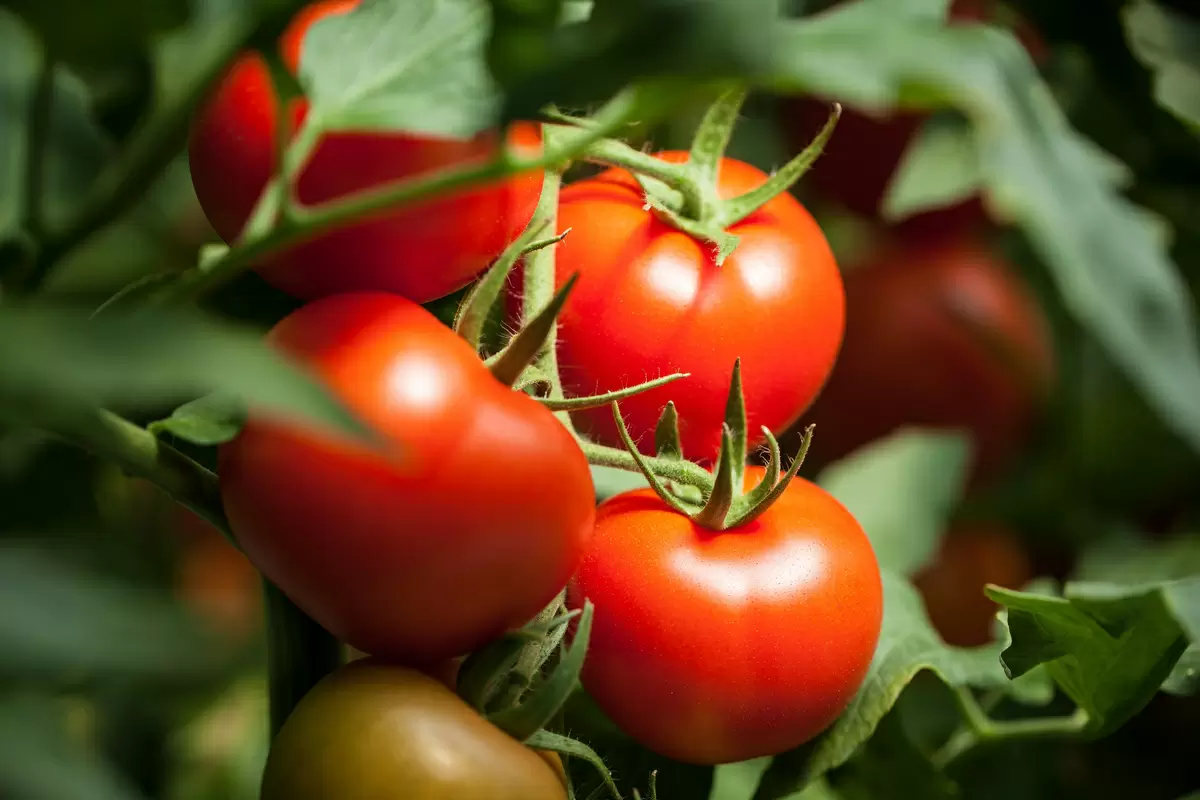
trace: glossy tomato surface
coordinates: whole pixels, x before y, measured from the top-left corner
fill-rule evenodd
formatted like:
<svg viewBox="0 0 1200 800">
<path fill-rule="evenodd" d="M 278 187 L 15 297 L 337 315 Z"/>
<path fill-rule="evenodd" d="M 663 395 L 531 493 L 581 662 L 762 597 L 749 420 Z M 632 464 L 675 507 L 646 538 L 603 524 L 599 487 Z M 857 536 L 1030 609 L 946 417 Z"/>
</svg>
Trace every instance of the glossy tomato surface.
<svg viewBox="0 0 1200 800">
<path fill-rule="evenodd" d="M 595 604 L 595 615 L 583 677 L 583 685 L 602 710 L 628 734 L 656 753 L 685 762 L 709 764 L 738 761 L 780 752 L 806 742 L 834 721 L 860 687 L 874 652 L 882 622 L 882 580 L 872 547 L 858 523 L 836 499 L 815 485 L 797 478 L 771 508 L 749 526 L 724 532 L 707 531 L 671 509 L 648 489 L 618 495 L 599 506 L 594 539 L 567 592 L 574 608 L 588 598 Z M 762 469 L 748 468 L 747 485 L 762 479 Z"/>
<path fill-rule="evenodd" d="M 351 662 L 323 680 L 299 703 L 272 744 L 263 780 L 261 800 L 373 800 L 393 797 L 408 800 L 565 800 L 566 792 L 561 769 L 554 766 L 555 757 L 535 753 L 493 726 L 435 679 L 409 669 L 384 665 L 370 659 Z"/>
<path fill-rule="evenodd" d="M 252 418 L 238 437 L 221 448 L 219 469 L 224 501 L 235 534 L 250 559 L 301 608 L 345 642 L 363 652 L 421 665 L 467 652 L 533 617 L 563 587 L 579 560 L 594 519 L 594 496 L 587 462 L 566 428 L 536 401 L 497 382 L 468 345 L 424 309 L 394 294 L 344 294 L 311 303 L 284 319 L 271 333 L 272 343 L 314 372 L 384 440 L 374 449 L 291 424 Z"/>
<path fill-rule="evenodd" d="M 684 454 L 695 460 L 715 459 L 733 365 L 741 359 L 752 444 L 761 441 L 761 425 L 779 432 L 796 419 L 815 397 L 833 365 L 843 334 L 844 298 L 840 274 L 824 235 L 808 212 L 789 194 L 780 195 L 730 230 L 741 242 L 721 266 L 716 266 L 712 246 L 668 225 L 646 209 L 642 191 L 628 171 L 612 170 L 564 189 L 559 212 L 559 229 L 572 231 L 556 249 L 559 285 L 578 272 L 579 280 L 559 319 L 559 354 L 563 383 L 569 395 L 604 393 L 675 372 L 689 372 L 691 377 L 623 401 L 620 406 L 632 435 L 648 453 L 653 447 L 652 431 L 666 402 L 677 403 Z M 722 197 L 737 196 L 760 185 L 767 177 L 751 165 L 725 158 L 720 167 L 719 182 Z M 621 444 L 609 408 L 578 413 L 577 422 L 596 439 L 612 446 Z M 658 157 L 677 162 L 686 159 L 685 153 L 665 152 Z"/>
<path fill-rule="evenodd" d="M 847 274 L 847 329 L 844 345 L 831 379 L 805 422 L 817 424 L 811 455 L 820 463 L 838 458 L 905 425 L 964 430 L 974 439 L 977 475 L 986 476 L 1003 466 L 1022 442 L 1053 374 L 1053 355 L 1047 325 L 1036 302 L 1011 269 L 975 239 L 952 238 L 940 240 L 892 241 Z"/>
<path fill-rule="evenodd" d="M 258 265 L 258 271 L 273 285 L 303 300 L 355 290 L 387 290 L 424 303 L 461 288 L 483 270 L 527 225 L 541 190 L 540 174 L 526 174 L 400 209 L 384 216 L 328 233 Z M 214 228 L 227 243 L 236 240 L 273 171 L 277 118 L 276 101 L 265 62 L 258 55 L 246 55 L 235 62 L 194 120 L 189 141 L 189 158 L 196 195 Z M 315 205 L 381 184 L 487 159 L 495 155 L 500 137 L 490 131 L 467 141 L 394 133 L 350 131 L 325 135 L 298 180 L 295 193 L 302 204 Z M 347 13 L 357 5 L 356 0 L 332 0 L 311 5 L 297 15 L 281 40 L 281 53 L 290 70 L 297 71 L 303 37 L 314 22 L 326 16 Z M 527 156 L 540 150 L 540 133 L 535 125 L 521 124 L 511 127 L 507 142 Z M 297 125 L 308 109 L 303 99 L 292 109 Z"/>
<path fill-rule="evenodd" d="M 994 621 L 999 607 L 983 593 L 988 583 L 1017 590 L 1034 577 L 1028 553 L 1014 533 L 998 523 L 972 523 L 958 526 L 947 534 L 933 563 L 917 575 L 914 582 L 921 593 L 932 623 L 947 643 L 964 647 L 984 645 L 991 640 Z"/>
</svg>

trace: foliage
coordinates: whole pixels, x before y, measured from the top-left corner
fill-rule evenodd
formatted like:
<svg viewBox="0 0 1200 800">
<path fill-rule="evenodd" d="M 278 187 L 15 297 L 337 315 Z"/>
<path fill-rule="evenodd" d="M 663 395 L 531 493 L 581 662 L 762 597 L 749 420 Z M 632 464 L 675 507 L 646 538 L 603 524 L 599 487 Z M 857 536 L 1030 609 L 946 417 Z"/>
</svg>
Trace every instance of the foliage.
<svg viewBox="0 0 1200 800">
<path fill-rule="evenodd" d="M 566 752 L 580 798 L 592 785 L 627 792 L 658 768 L 657 796 L 736 800 L 988 796 L 988 765 L 1028 771 L 1032 797 L 1127 796 L 1143 788 L 1137 743 L 1164 702 L 1193 715 L 1200 665 L 1200 618 L 1194 477 L 1200 465 L 1200 351 L 1194 314 L 1200 259 L 1197 42 L 1200 20 L 1181 3 L 1012 3 L 1044 29 L 1054 56 L 1041 70 L 1001 25 L 946 25 L 947 0 L 850 0 L 831 9 L 767 0 L 366 0 L 353 12 L 316 23 L 303 48 L 298 81 L 312 105 L 241 241 L 217 246 L 187 186 L 184 141 L 192 112 L 237 52 L 273 43 L 299 0 L 195 0 L 191 2 L 16 0 L 0 4 L 0 608 L 0 796 L 123 799 L 128 797 L 253 795 L 255 780 L 212 779 L 200 735 L 188 737 L 180 774 L 169 779 L 168 732 L 194 731 L 229 686 L 257 686 L 265 668 L 259 645 L 222 641 L 173 596 L 182 547 L 169 531 L 167 494 L 223 529 L 213 448 L 238 432 L 246 405 L 373 441 L 373 435 L 316 381 L 261 341 L 261 332 L 295 305 L 251 273 L 258 259 L 356 219 L 518 171 L 583 161 L 601 136 L 654 137 L 734 84 L 752 89 L 748 124 L 773 124 L 783 95 L 815 95 L 865 114 L 928 113 L 888 190 L 883 215 L 898 223 L 982 193 L 1001 241 L 1036 287 L 1056 331 L 1062 374 L 1038 439 L 998 486 L 966 485 L 968 442 L 957 432 L 911 430 L 863 448 L 818 477 L 863 523 L 884 570 L 885 626 L 867 679 L 841 718 L 795 752 L 713 770 L 664 762 L 623 738 L 577 692 L 563 716 L 554 712 L 574 686 L 585 648 L 555 649 L 567 620 L 534 629 L 500 658 L 509 668 L 538 645 L 524 685 L 505 689 L 525 703 L 489 712 L 531 741 Z M 515 119 L 596 109 L 588 124 L 547 137 L 544 155 L 521 162 L 510 154 L 304 208 L 290 186 L 325 132 L 369 130 L 463 138 Z M 1004 516 L 1065 587 L 988 588 L 1002 610 L 991 645 L 966 651 L 943 643 L 908 579 L 932 562 L 945 529 L 971 514 Z M 589 452 L 598 500 L 645 483 L 629 454 Z M 554 411 L 564 407 L 551 349 L 533 347 L 517 368 Z M 851 219 L 801 183 L 796 190 L 816 212 L 836 248 L 877 222 Z M 1089 742 L 1070 756 L 1101 776 L 1105 758 L 1134 765 L 1120 780 L 1066 778 L 1054 764 L 1068 741 Z M 1182 797 L 1191 765 L 1178 757 L 1160 770 L 1150 796 Z M 651 459 L 650 471 L 676 486 L 712 489 L 685 467 Z M 733 144 L 772 170 L 787 158 L 748 135 Z M 254 772 L 266 732 L 243 721 L 241 751 Z M 928 678 L 938 688 L 916 717 L 906 704 Z M 1036 740 L 1045 760 L 1005 761 L 1026 740 Z M 914 731 L 942 714 L 953 722 L 929 737 Z M 1170 756 L 1177 737 L 1165 721 L 1158 748 Z M 299 615 L 284 599 L 275 613 Z"/>
</svg>

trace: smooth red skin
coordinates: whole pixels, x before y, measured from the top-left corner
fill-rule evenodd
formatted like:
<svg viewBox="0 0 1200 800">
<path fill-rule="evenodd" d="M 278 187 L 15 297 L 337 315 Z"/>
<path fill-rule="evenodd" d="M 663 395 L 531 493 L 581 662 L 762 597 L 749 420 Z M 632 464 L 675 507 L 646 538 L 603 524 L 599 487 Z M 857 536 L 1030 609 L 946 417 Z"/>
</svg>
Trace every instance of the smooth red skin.
<svg viewBox="0 0 1200 800">
<path fill-rule="evenodd" d="M 292 424 L 253 418 L 237 438 L 220 449 L 222 497 L 234 531 L 249 558 L 301 608 L 339 638 L 360 651 L 409 664 L 426 664 L 473 650 L 536 615 L 566 583 L 581 556 L 594 520 L 594 494 L 586 459 L 564 427 L 536 401 L 497 382 L 468 345 L 421 307 L 395 295 L 359 292 L 314 301 L 283 320 L 271 333 L 271 342 L 317 374 L 357 414 L 385 438 L 376 450 Z"/>
<path fill-rule="evenodd" d="M 947 643 L 963 647 L 981 646 L 991 641 L 995 616 L 1000 607 L 985 595 L 984 590 L 988 583 L 1016 590 L 1023 586 L 1035 575 L 1029 556 L 1014 532 L 997 523 L 979 522 L 959 525 L 944 538 L 936 559 L 915 578 L 914 582 L 921 593 L 932 623 Z"/>
<path fill-rule="evenodd" d="M 297 298 L 310 299 L 353 290 L 388 290 L 423 304 L 461 288 L 487 267 L 529 222 L 540 193 L 541 175 L 528 173 L 393 211 L 384 216 L 321 235 L 257 266 L 258 272 L 269 282 Z M 258 55 L 246 55 L 236 61 L 193 122 L 189 143 L 189 158 L 195 192 L 214 229 L 227 243 L 236 240 L 273 171 L 277 117 L 276 100 L 265 63 Z M 490 158 L 496 152 L 499 137 L 490 131 L 468 140 L 441 139 L 407 134 L 343 132 L 324 136 L 297 182 L 296 195 L 304 205 L 321 204 L 381 184 Z M 293 72 L 298 69 L 301 41 L 311 24 L 325 15 L 345 13 L 358 4 L 353 0 L 338 0 L 310 5 L 295 18 L 281 41 L 282 56 Z M 540 152 L 540 132 L 535 125 L 519 124 L 511 127 L 507 141 L 518 152 L 528 155 Z M 297 124 L 308 109 L 303 99 L 293 108 Z"/>
<path fill-rule="evenodd" d="M 976 477 L 987 477 L 1003 466 L 1019 447 L 1038 408 L 1038 396 L 1053 379 L 1054 363 L 1048 327 L 1036 301 L 1011 270 L 977 241 L 955 237 L 942 240 L 892 241 L 847 274 L 847 331 L 841 355 L 825 390 L 804 422 L 817 424 L 811 453 L 818 464 L 834 460 L 905 425 L 967 431 L 975 442 L 974 464 Z M 1000 342 L 1009 355 L 996 350 Z"/>
<path fill-rule="evenodd" d="M 744 528 L 718 533 L 707 531 L 669 508 L 648 489 L 620 494 L 599 506 L 594 538 L 568 589 L 568 604 L 578 608 L 586 597 L 596 605 L 582 682 L 603 711 L 632 738 L 661 755 L 689 763 L 725 763 L 778 753 L 806 742 L 828 726 L 846 707 L 865 677 L 880 634 L 883 602 L 879 567 L 867 536 L 848 511 L 832 495 L 797 477 L 776 504 Z M 762 479 L 762 468 L 749 467 L 747 485 Z"/>
<path fill-rule="evenodd" d="M 677 405 L 684 454 L 696 461 L 715 459 L 734 361 L 740 357 L 752 445 L 762 441 L 761 425 L 777 432 L 785 429 L 810 405 L 834 364 L 844 328 L 844 300 L 841 276 L 821 229 L 801 204 L 786 192 L 729 230 L 741 238 L 737 250 L 718 268 L 711 246 L 673 228 L 645 209 L 644 195 L 628 171 L 612 170 L 564 189 L 559 210 L 559 231 L 571 231 L 557 248 L 557 278 L 560 286 L 576 271 L 580 278 L 559 319 L 558 352 L 565 391 L 576 396 L 607 392 L 675 372 L 691 373 L 685 380 L 621 401 L 621 409 L 631 434 L 645 452 L 653 450 L 653 430 L 668 399 Z M 725 158 L 719 176 L 721 196 L 733 197 L 760 185 L 767 176 L 751 165 Z M 594 439 L 617 447 L 621 444 L 609 407 L 576 413 L 576 421 Z M 686 153 L 664 152 L 657 157 L 679 163 Z"/>
<path fill-rule="evenodd" d="M 874 116 L 845 107 L 834 134 L 819 158 L 803 179 L 819 190 L 822 195 L 836 201 L 850 211 L 863 216 L 876 217 L 880 212 L 882 202 L 893 176 L 907 149 L 927 117 L 926 113 L 901 111 L 884 116 Z M 975 196 L 964 201 L 924 212 L 904 220 L 898 226 L 919 234 L 951 230 L 969 230 L 986 224 L 988 217 L 982 198 Z M 784 102 L 785 131 L 793 148 L 798 151 L 807 146 L 826 122 L 830 109 L 827 101 L 812 97 L 801 97 Z M 986 23 L 994 16 L 992 0 L 955 0 L 948 15 L 951 23 Z M 1018 22 L 1014 31 L 1036 62 L 1044 60 L 1048 54 L 1045 46 L 1032 27 Z"/>
</svg>

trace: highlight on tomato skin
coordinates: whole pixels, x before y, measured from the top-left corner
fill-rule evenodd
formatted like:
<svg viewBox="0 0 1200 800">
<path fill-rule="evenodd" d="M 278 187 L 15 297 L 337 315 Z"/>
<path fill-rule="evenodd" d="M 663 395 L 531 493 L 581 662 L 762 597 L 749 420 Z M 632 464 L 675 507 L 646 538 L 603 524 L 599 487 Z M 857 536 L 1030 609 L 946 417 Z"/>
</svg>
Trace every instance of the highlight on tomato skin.
<svg viewBox="0 0 1200 800">
<path fill-rule="evenodd" d="M 256 265 L 257 272 L 278 288 L 304 301 L 346 291 L 387 290 L 423 304 L 458 290 L 476 277 L 520 234 L 532 216 L 541 188 L 541 176 L 535 171 L 484 184 L 323 234 Z M 199 203 L 216 231 L 227 242 L 235 242 L 272 174 L 276 150 L 277 104 L 266 63 L 257 53 L 238 58 L 197 113 L 191 127 L 188 150 L 193 183 Z M 324 135 L 296 182 L 296 197 L 304 205 L 316 205 L 382 184 L 490 159 L 501 146 L 501 133 L 489 130 L 469 139 L 442 138 L 405 133 L 341 131 Z M 280 39 L 282 60 L 294 72 L 298 70 L 303 37 L 318 19 L 351 12 L 358 0 L 330 0 L 311 4 L 300 11 Z M 541 152 L 540 127 L 530 123 L 515 123 L 503 134 L 508 146 L 523 156 Z M 288 124 L 297 129 L 308 110 L 302 97 L 292 107 Z"/>
<path fill-rule="evenodd" d="M 356 649 L 401 663 L 424 664 L 467 653 L 528 622 L 554 598 L 573 572 L 594 525 L 594 492 L 586 459 L 567 429 L 540 402 L 497 381 L 470 346 L 425 309 L 396 295 L 352 292 L 312 302 L 285 318 L 270 333 L 270 342 L 317 376 L 382 439 L 373 446 L 333 437 L 294 424 L 251 417 L 238 437 L 219 448 L 219 474 L 225 507 L 237 540 L 264 575 L 326 629 Z"/>
<path fill-rule="evenodd" d="M 855 519 L 836 499 L 812 483 L 796 477 L 775 504 L 746 526 L 713 533 L 671 509 L 648 488 L 611 497 L 598 508 L 594 538 L 568 589 L 568 604 L 577 607 L 586 598 L 595 604 L 595 616 L 581 682 L 592 699 L 626 734 L 660 755 L 688 763 L 721 764 L 779 753 L 808 742 L 836 719 L 857 692 L 872 659 L 881 630 L 883 606 L 881 575 L 871 544 Z M 750 466 L 745 480 L 748 488 L 762 478 L 763 469 Z"/>
<path fill-rule="evenodd" d="M 1010 464 L 1030 434 L 1057 373 L 1049 325 L 1036 299 L 1011 268 L 982 239 L 952 235 L 933 238 L 896 236 L 886 240 L 847 273 L 847 331 L 839 359 L 822 394 L 802 422 L 817 425 L 811 455 L 815 464 L 827 464 L 906 425 L 966 431 L 973 441 L 973 478 L 988 480 Z"/>
<path fill-rule="evenodd" d="M 577 273 L 578 281 L 559 318 L 558 356 L 566 394 L 582 396 L 617 390 L 642 380 L 678 372 L 688 373 L 688 378 L 622 401 L 622 412 L 633 439 L 647 453 L 651 453 L 654 429 L 665 404 L 673 400 L 678 411 L 683 456 L 710 464 L 718 453 L 731 365 L 741 359 L 751 448 L 763 442 L 762 426 L 781 433 L 810 405 L 835 363 L 844 327 L 844 294 L 841 275 L 822 230 L 801 203 L 785 191 L 727 231 L 740 238 L 736 250 L 718 267 L 711 245 L 669 225 L 647 208 L 643 191 L 629 172 L 614 169 L 564 188 L 559 211 L 559 231 L 571 231 L 556 249 L 558 286 Z M 759 168 L 726 157 L 720 163 L 717 180 L 720 197 L 729 199 L 759 186 L 768 178 Z M 574 413 L 575 423 L 593 440 L 615 447 L 623 446 L 608 408 Z M 671 150 L 655 156 L 671 163 L 683 162 L 688 154 Z"/>
</svg>

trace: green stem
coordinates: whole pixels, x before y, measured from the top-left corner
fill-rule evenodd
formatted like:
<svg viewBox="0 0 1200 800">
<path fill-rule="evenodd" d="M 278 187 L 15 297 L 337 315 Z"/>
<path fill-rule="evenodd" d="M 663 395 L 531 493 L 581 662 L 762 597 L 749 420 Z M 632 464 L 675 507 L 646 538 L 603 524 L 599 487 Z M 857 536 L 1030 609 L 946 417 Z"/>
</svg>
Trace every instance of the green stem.
<svg viewBox="0 0 1200 800">
<path fill-rule="evenodd" d="M 256 36 L 257 28 L 244 19 L 239 30 L 225 38 L 222 45 L 209 55 L 186 90 L 178 92 L 139 129 L 126 149 L 112 162 L 95 182 L 77 213 L 57 230 L 50 230 L 39 252 L 30 288 L 36 289 L 50 269 L 96 231 L 106 226 L 119 217 L 142 196 L 167 165 L 176 157 L 185 141 L 193 110 L 211 85 L 221 74 L 227 65 Z"/>
<path fill-rule="evenodd" d="M 334 228 L 386 213 L 402 206 L 429 199 L 482 183 L 501 179 L 520 173 L 549 168 L 558 169 L 584 151 L 591 144 L 623 126 L 638 114 L 641 106 L 637 92 L 625 92 L 614 98 L 596 118 L 596 127 L 563 134 L 557 147 L 544 146 L 542 154 L 535 158 L 518 158 L 506 151 L 486 163 L 459 166 L 430 175 L 394 182 L 316 207 L 297 209 L 294 219 L 283 219 L 273 230 L 258 238 L 240 243 L 205 267 L 188 271 L 155 298 L 159 304 L 182 303 L 207 294 L 236 277 L 270 253 L 301 243 Z"/>
<path fill-rule="evenodd" d="M 314 685 L 341 665 L 343 659 L 341 643 L 303 613 L 274 585 L 264 580 L 264 592 L 267 630 L 270 728 L 273 739 L 297 704 Z"/>
<path fill-rule="evenodd" d="M 656 475 L 669 481 L 695 487 L 705 492 L 711 491 L 713 476 L 705 469 L 691 462 L 676 459 L 642 456 L 642 459 Z M 590 464 L 620 469 L 632 472 L 641 472 L 636 459 L 630 452 L 581 440 L 580 444 Z"/>
<path fill-rule="evenodd" d="M 932 757 L 932 761 L 939 769 L 943 769 L 963 755 L 979 746 L 998 741 L 1021 739 L 1067 739 L 1079 736 L 1086 730 L 1089 720 L 1087 712 L 1082 707 L 1070 715 L 1062 717 L 1048 717 L 1014 720 L 992 720 L 968 687 L 957 687 L 954 691 L 955 698 L 964 719 L 965 727 L 956 732 Z"/>
<path fill-rule="evenodd" d="M 718 172 L 747 93 L 745 89 L 739 87 L 724 92 L 708 108 L 694 135 L 689 154 L 688 168 L 700 188 L 695 204 L 690 203 L 682 210 L 686 216 L 705 223 L 710 220 L 720 203 L 717 193 Z"/>
</svg>

